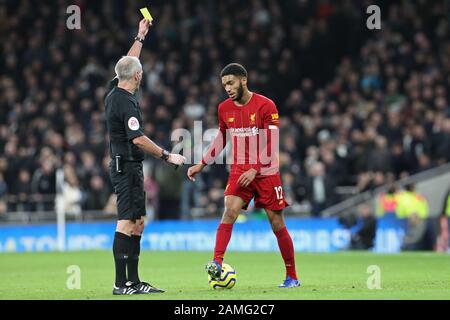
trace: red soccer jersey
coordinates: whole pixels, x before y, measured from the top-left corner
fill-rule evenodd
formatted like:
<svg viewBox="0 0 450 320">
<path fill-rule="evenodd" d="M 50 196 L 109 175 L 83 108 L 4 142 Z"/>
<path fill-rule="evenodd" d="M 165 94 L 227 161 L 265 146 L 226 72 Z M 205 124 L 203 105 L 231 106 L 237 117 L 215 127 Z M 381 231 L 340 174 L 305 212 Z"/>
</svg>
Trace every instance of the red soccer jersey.
<svg viewBox="0 0 450 320">
<path fill-rule="evenodd" d="M 270 175 L 278 173 L 278 149 L 279 135 L 278 131 L 279 119 L 277 108 L 272 100 L 259 94 L 253 93 L 247 104 L 242 106 L 238 106 L 229 98 L 219 104 L 218 111 L 219 128 L 220 132 L 208 149 L 201 162 L 207 164 L 212 163 L 214 159 L 226 145 L 227 132 L 232 142 L 232 148 L 233 152 L 230 175 L 239 175 L 251 168 L 255 168 L 261 175 Z"/>
</svg>

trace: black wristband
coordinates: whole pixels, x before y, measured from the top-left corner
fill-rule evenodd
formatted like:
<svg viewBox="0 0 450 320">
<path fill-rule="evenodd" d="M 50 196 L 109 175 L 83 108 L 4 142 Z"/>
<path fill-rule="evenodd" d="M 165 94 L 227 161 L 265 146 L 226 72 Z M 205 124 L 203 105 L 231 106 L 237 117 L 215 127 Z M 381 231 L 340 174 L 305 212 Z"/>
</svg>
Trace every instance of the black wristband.
<svg viewBox="0 0 450 320">
<path fill-rule="evenodd" d="M 136 41 L 140 41 L 138 42 L 144 43 L 145 38 L 139 38 L 137 35 L 134 39 Z"/>
<path fill-rule="evenodd" d="M 166 150 L 163 149 L 162 153 L 161 158 L 162 159 L 166 161 L 169 159 L 170 152 Z"/>
</svg>

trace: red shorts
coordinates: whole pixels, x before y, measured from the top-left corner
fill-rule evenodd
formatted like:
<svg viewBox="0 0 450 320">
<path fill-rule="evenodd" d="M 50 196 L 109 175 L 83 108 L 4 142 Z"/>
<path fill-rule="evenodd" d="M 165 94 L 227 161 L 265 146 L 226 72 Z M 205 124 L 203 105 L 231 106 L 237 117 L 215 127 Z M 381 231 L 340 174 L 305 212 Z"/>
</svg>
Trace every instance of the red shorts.
<svg viewBox="0 0 450 320">
<path fill-rule="evenodd" d="M 283 209 L 289 205 L 285 200 L 282 185 L 281 179 L 279 174 L 265 176 L 264 175 L 256 177 L 249 186 L 245 187 L 240 186 L 237 182 L 239 175 L 230 175 L 228 181 L 224 194 L 226 196 L 233 195 L 242 198 L 245 203 L 244 209 L 246 209 L 253 196 L 255 199 L 255 207 L 268 209 L 276 211 Z"/>
</svg>

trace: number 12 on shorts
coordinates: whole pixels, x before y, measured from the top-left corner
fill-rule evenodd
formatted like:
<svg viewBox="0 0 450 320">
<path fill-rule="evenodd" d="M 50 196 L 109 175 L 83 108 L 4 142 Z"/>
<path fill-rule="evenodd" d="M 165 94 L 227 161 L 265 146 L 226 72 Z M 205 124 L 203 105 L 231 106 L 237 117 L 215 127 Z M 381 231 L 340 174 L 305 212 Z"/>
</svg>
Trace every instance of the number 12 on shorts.
<svg viewBox="0 0 450 320">
<path fill-rule="evenodd" d="M 278 186 L 274 187 L 276 194 L 277 200 L 279 200 L 283 199 L 283 193 L 282 186 Z"/>
</svg>

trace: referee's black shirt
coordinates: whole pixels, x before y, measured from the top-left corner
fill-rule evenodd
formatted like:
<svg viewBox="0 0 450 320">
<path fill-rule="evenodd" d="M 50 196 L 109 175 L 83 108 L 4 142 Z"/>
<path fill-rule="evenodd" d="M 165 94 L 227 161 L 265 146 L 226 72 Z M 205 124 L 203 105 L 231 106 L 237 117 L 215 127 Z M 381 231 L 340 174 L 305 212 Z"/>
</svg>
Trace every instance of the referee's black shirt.
<svg viewBox="0 0 450 320">
<path fill-rule="evenodd" d="M 143 128 L 142 114 L 137 100 L 135 96 L 126 90 L 121 88 L 117 87 L 118 79 L 114 78 L 109 84 L 104 102 L 106 111 L 106 123 L 110 141 L 110 155 L 112 159 L 117 155 L 121 155 L 125 160 L 142 161 L 145 155 L 144 151 L 133 144 L 132 140 L 137 137 L 144 135 Z"/>
</svg>

